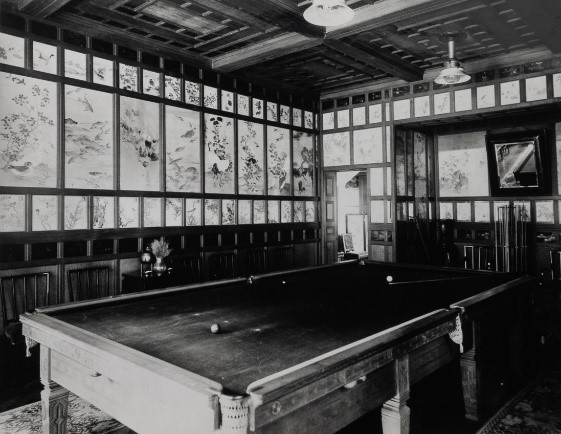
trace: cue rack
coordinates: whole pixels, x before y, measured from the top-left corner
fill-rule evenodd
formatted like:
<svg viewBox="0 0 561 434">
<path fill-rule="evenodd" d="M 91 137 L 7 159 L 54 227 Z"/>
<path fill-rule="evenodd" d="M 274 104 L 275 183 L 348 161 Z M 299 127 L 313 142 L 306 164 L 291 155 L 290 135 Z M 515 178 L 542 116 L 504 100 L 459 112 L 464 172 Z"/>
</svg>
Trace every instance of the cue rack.
<svg viewBox="0 0 561 434">
<path fill-rule="evenodd" d="M 511 272 L 525 272 L 527 269 L 527 227 L 528 213 L 525 206 L 514 205 L 508 205 L 497 208 L 498 215 L 495 221 L 495 243 L 496 265 L 496 271 Z"/>
</svg>

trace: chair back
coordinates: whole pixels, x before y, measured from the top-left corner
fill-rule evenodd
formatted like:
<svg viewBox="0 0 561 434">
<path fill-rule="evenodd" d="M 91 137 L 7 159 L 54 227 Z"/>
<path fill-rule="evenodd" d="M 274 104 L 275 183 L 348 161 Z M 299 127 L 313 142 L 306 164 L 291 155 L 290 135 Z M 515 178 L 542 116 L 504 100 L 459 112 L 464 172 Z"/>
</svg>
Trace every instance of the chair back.
<svg viewBox="0 0 561 434">
<path fill-rule="evenodd" d="M 268 248 L 269 254 L 269 271 L 281 271 L 287 269 L 293 268 L 294 264 L 294 249 L 292 245 L 285 246 L 277 246 Z"/>
<path fill-rule="evenodd" d="M 240 270 L 239 275 L 245 277 L 252 275 L 262 274 L 267 273 L 268 269 L 267 251 L 263 248 L 258 248 L 254 249 L 248 249 L 244 251 L 239 255 L 241 259 Z"/>
<path fill-rule="evenodd" d="M 95 267 L 80 269 L 68 270 L 67 274 L 68 278 L 68 283 L 69 301 L 79 301 L 100 298 L 100 297 L 109 296 L 109 266 L 104 266 L 102 267 Z"/>
<path fill-rule="evenodd" d="M 166 258 L 167 268 L 173 268 L 172 272 L 174 276 L 177 276 L 186 283 L 196 283 L 202 281 L 202 274 L 201 259 L 200 255 L 196 255 L 192 256 L 172 257 Z"/>
<path fill-rule="evenodd" d="M 209 252 L 206 254 L 207 274 L 208 280 L 213 280 L 231 278 L 236 277 L 236 255 L 234 251 L 223 251 L 219 252 Z"/>
<path fill-rule="evenodd" d="M 47 272 L 0 277 L 0 299 L 2 319 L 2 335 L 6 336 L 9 340 L 13 343 L 21 337 L 21 324 L 19 321 L 19 314 L 26 312 L 30 312 L 39 307 L 48 306 L 50 298 L 50 274 Z"/>
</svg>

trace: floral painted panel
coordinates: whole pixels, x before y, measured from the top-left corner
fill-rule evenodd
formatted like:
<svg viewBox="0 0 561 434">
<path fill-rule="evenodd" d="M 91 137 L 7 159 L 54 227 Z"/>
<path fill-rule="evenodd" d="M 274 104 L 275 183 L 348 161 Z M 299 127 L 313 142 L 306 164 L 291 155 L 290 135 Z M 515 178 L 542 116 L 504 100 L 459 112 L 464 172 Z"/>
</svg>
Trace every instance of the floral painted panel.
<svg viewBox="0 0 561 434">
<path fill-rule="evenodd" d="M 350 121 L 350 112 L 347 108 L 347 110 L 339 110 L 337 113 L 337 128 L 345 128 L 349 127 Z"/>
<path fill-rule="evenodd" d="M 384 217 L 385 213 L 384 202 L 383 200 L 370 200 L 370 219 L 371 223 L 384 223 Z"/>
<path fill-rule="evenodd" d="M 301 223 L 305 222 L 305 202 L 303 201 L 295 201 L 293 204 L 293 219 L 294 223 Z"/>
<path fill-rule="evenodd" d="M 457 216 L 457 220 L 460 221 L 471 221 L 471 203 L 469 202 L 458 202 L 456 205 Z"/>
<path fill-rule="evenodd" d="M 64 75 L 67 77 L 82 80 L 86 80 L 87 76 L 86 69 L 87 71 L 86 60 L 86 54 L 66 49 L 64 52 Z"/>
<path fill-rule="evenodd" d="M 280 114 L 280 122 L 283 124 L 290 124 L 290 107 L 284 105 L 280 105 L 280 110 L 279 108 Z"/>
<path fill-rule="evenodd" d="M 182 226 L 182 202 L 183 202 L 181 198 L 165 198 L 165 224 L 167 227 L 176 226 Z"/>
<path fill-rule="evenodd" d="M 57 72 L 57 47 L 51 45 L 33 41 L 33 69 L 36 71 L 47 72 L 45 73 L 56 74 Z"/>
<path fill-rule="evenodd" d="M 205 225 L 220 225 L 220 199 L 205 199 Z"/>
<path fill-rule="evenodd" d="M 302 125 L 302 110 L 297 108 L 293 108 L 292 115 L 292 120 L 293 126 L 301 127 Z"/>
<path fill-rule="evenodd" d="M 383 121 L 383 116 L 382 105 L 380 104 L 373 104 L 375 105 L 370 105 L 368 109 L 369 111 L 369 123 L 379 123 Z"/>
<path fill-rule="evenodd" d="M 262 125 L 247 121 L 238 120 L 238 185 L 240 194 L 264 194 L 264 130 Z"/>
<path fill-rule="evenodd" d="M 137 190 L 156 191 L 160 189 L 161 156 L 160 151 L 159 130 L 160 126 L 159 117 L 159 107 L 157 103 L 126 97 L 121 97 L 120 118 L 121 160 L 120 164 L 121 174 L 129 174 L 129 176 L 121 176 L 120 185 L 122 190 Z"/>
<path fill-rule="evenodd" d="M 304 127 L 309 129 L 313 129 L 314 127 L 314 118 L 313 113 L 309 112 L 310 111 L 305 111 L 304 114 Z"/>
<path fill-rule="evenodd" d="M 134 66 L 120 63 L 119 66 L 119 86 L 121 89 L 133 91 L 138 91 L 138 68 Z"/>
<path fill-rule="evenodd" d="M 232 225 L 236 224 L 236 204 L 234 199 L 222 199 L 222 225 Z"/>
<path fill-rule="evenodd" d="M 278 120 L 278 107 L 277 103 L 271 102 L 267 102 L 267 115 L 266 119 L 272 121 L 277 122 Z"/>
<path fill-rule="evenodd" d="M 0 185 L 5 186 L 32 187 L 56 187 L 57 181 L 57 87 L 55 83 L 7 73 L 0 73 L 0 93 L 3 102 L 0 106 Z"/>
<path fill-rule="evenodd" d="M 316 203 L 313 201 L 306 201 L 305 206 L 305 221 L 308 222 L 315 222 L 316 220 Z"/>
<path fill-rule="evenodd" d="M 239 200 L 238 203 L 238 224 L 251 224 L 251 220 L 252 202 L 251 200 Z"/>
<path fill-rule="evenodd" d="M 508 82 L 500 83 L 500 89 L 501 105 L 505 105 L 514 104 L 520 103 L 520 85 L 519 81 L 512 81 Z"/>
<path fill-rule="evenodd" d="M 382 167 L 378 167 L 374 168 L 370 168 L 370 196 L 382 196 L 384 193 L 384 172 Z"/>
<path fill-rule="evenodd" d="M 536 223 L 554 223 L 554 212 L 553 201 L 549 200 L 545 201 L 535 201 L 536 213 Z"/>
<path fill-rule="evenodd" d="M 463 111 L 467 111 L 472 109 L 472 94 L 471 89 L 465 89 L 454 92 L 455 111 L 458 112 Z"/>
<path fill-rule="evenodd" d="M 54 195 L 34 195 L 32 198 L 32 231 L 45 231 L 58 230 L 58 197 Z"/>
<path fill-rule="evenodd" d="M 430 114 L 430 97 L 428 96 L 421 96 L 423 97 L 418 97 L 414 98 L 414 103 L 415 117 L 420 117 L 429 116 Z"/>
<path fill-rule="evenodd" d="M 201 188 L 200 133 L 200 113 L 195 111 L 172 106 L 166 106 L 166 188 L 168 191 L 181 192 L 200 192 Z"/>
<path fill-rule="evenodd" d="M 434 114 L 436 115 L 441 114 L 445 114 L 450 113 L 451 109 L 450 93 L 446 92 L 448 93 L 443 93 L 435 94 L 433 98 L 434 98 Z"/>
<path fill-rule="evenodd" d="M 411 108 L 410 99 L 395 101 L 393 103 L 394 120 L 398 120 L 409 119 L 411 116 Z"/>
<path fill-rule="evenodd" d="M 65 96 L 65 115 L 64 126 L 65 148 L 65 188 L 113 189 L 113 96 L 108 93 L 67 85 L 64 90 Z"/>
<path fill-rule="evenodd" d="M 330 112 L 328 113 L 323 113 L 322 118 L 322 130 L 327 130 L 334 129 L 335 127 L 335 114 L 334 112 Z"/>
<path fill-rule="evenodd" d="M 358 126 L 365 125 L 366 123 L 366 107 L 358 107 L 353 109 L 353 126 Z"/>
<path fill-rule="evenodd" d="M 453 203 L 449 202 L 440 202 L 439 207 L 440 220 L 441 219 L 453 219 Z"/>
<path fill-rule="evenodd" d="M 263 119 L 264 117 L 264 104 L 263 100 L 259 99 L 253 98 L 252 103 L 252 116 L 256 118 Z"/>
<path fill-rule="evenodd" d="M 253 223 L 256 224 L 264 224 L 266 221 L 266 201 L 264 200 L 255 200 L 253 204 Z"/>
<path fill-rule="evenodd" d="M 200 83 L 188 81 L 186 79 L 184 83 L 185 93 L 185 102 L 189 104 L 200 105 Z"/>
<path fill-rule="evenodd" d="M 561 73 L 555 73 L 557 74 L 553 74 L 553 94 L 554 98 L 561 97 Z"/>
<path fill-rule="evenodd" d="M 383 131 L 381 127 L 371 128 L 359 130 L 355 130 L 353 133 L 354 146 L 353 153 L 354 164 L 362 164 L 379 163 L 383 162 Z"/>
<path fill-rule="evenodd" d="M 93 56 L 93 74 L 92 78 L 94 83 L 111 86 L 115 85 L 114 84 L 114 79 L 113 75 L 114 71 L 114 65 L 113 61 L 106 59 Z"/>
<path fill-rule="evenodd" d="M 87 229 L 88 225 L 88 215 L 87 196 L 64 196 L 64 230 L 70 230 Z"/>
<path fill-rule="evenodd" d="M 439 136 L 438 144 L 439 185 L 441 197 L 476 196 L 489 196 L 487 156 L 485 137 L 485 132 L 474 132 Z"/>
<path fill-rule="evenodd" d="M 16 232 L 25 230 L 25 196 L 23 195 L 0 194 L 0 232 Z"/>
<path fill-rule="evenodd" d="M 272 200 L 268 201 L 267 220 L 268 223 L 279 223 L 280 221 L 279 210 L 280 212 L 280 206 L 279 201 L 270 201 Z"/>
<path fill-rule="evenodd" d="M 203 103 L 205 107 L 211 108 L 218 109 L 218 89 L 210 86 L 204 85 L 203 88 L 203 92 L 204 96 Z"/>
<path fill-rule="evenodd" d="M 234 104 L 234 93 L 229 91 L 223 90 L 221 92 L 221 102 L 222 110 L 224 111 L 233 113 L 235 105 Z"/>
<path fill-rule="evenodd" d="M 305 133 L 293 131 L 293 170 L 294 196 L 310 196 L 314 195 L 314 172 L 313 153 L 314 135 L 310 133 Z"/>
<path fill-rule="evenodd" d="M 119 200 L 119 228 L 134 228 L 139 227 L 139 198 L 135 197 L 120 197 Z"/>
<path fill-rule="evenodd" d="M 181 101 L 181 79 L 176 77 L 166 75 L 164 81 L 165 79 L 165 97 L 172 100 Z"/>
<path fill-rule="evenodd" d="M 201 209 L 202 211 L 201 204 L 201 199 L 195 199 L 185 198 L 185 226 L 200 226 L 202 222 L 201 213 L 202 215 Z"/>
<path fill-rule="evenodd" d="M 268 177 L 268 194 L 275 195 L 290 195 L 291 188 L 290 165 L 290 130 L 286 129 L 269 126 L 267 128 L 267 138 L 268 142 L 267 151 Z"/>
<path fill-rule="evenodd" d="M 143 227 L 157 227 L 162 226 L 162 198 L 157 198 L 145 197 L 144 200 L 144 210 Z"/>
<path fill-rule="evenodd" d="M 490 222 L 490 206 L 489 202 L 485 201 L 474 201 L 474 222 Z"/>
<path fill-rule="evenodd" d="M 526 100 L 527 102 L 547 99 L 547 80 L 545 76 L 539 76 L 535 77 L 529 78 L 525 80 L 526 84 Z"/>
<path fill-rule="evenodd" d="M 19 37 L 14 36 L 4 33 L 0 33 L 0 63 L 20 67 L 24 67 L 24 39 Z"/>
<path fill-rule="evenodd" d="M 482 86 L 478 87 L 476 92 L 477 108 L 481 109 L 493 107 L 495 106 L 495 85 L 489 85 L 487 86 Z"/>
<path fill-rule="evenodd" d="M 281 223 L 291 223 L 292 221 L 292 202 L 290 201 L 281 201 Z"/>
<path fill-rule="evenodd" d="M 250 99 L 248 96 L 239 94 L 237 96 L 237 113 L 240 115 L 249 116 L 250 114 Z"/>
<path fill-rule="evenodd" d="M 143 71 L 143 93 L 149 95 L 160 96 L 161 83 L 160 82 L 160 75 L 158 72 L 145 69 Z"/>
<path fill-rule="evenodd" d="M 232 118 L 225 117 L 209 114 L 205 114 L 205 189 L 207 193 L 229 193 L 233 194 L 235 189 L 234 170 L 235 161 L 234 158 L 234 126 Z"/>
<path fill-rule="evenodd" d="M 114 228 L 115 208 L 115 198 L 106 196 L 94 196 L 93 199 L 93 221 L 92 223 L 93 229 L 101 229 Z"/>
<path fill-rule="evenodd" d="M 341 132 L 337 133 L 327 134 L 323 135 L 323 153 L 324 167 L 332 166 L 349 165 L 350 163 L 350 155 L 349 132 Z"/>
</svg>

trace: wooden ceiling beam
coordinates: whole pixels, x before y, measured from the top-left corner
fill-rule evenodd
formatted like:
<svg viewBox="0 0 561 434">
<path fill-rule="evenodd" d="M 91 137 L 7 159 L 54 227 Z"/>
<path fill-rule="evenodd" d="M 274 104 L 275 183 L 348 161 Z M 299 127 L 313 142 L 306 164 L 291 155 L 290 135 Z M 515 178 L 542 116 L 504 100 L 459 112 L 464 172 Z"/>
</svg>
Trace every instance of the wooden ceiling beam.
<svg viewBox="0 0 561 434">
<path fill-rule="evenodd" d="M 508 5 L 514 9 L 523 19 L 529 26 L 531 31 L 555 54 L 561 53 L 561 7 L 558 0 L 535 0 L 531 1 L 525 0 L 509 0 Z"/>
<path fill-rule="evenodd" d="M 56 12 L 70 2 L 72 0 L 17 0 L 17 9 L 21 12 L 34 16 L 40 19 L 44 19 L 48 17 Z"/>
<path fill-rule="evenodd" d="M 220 19 L 216 21 L 202 16 L 163 0 L 156 0 L 140 7 L 136 9 L 137 12 L 149 15 L 155 18 L 175 25 L 181 27 L 193 30 L 197 32 L 205 34 L 215 32 L 225 28 Z"/>
<path fill-rule="evenodd" d="M 244 48 L 230 52 L 212 59 L 212 67 L 217 70 L 224 72 L 232 71 L 246 67 L 269 60 L 318 46 L 323 42 L 321 38 L 312 38 L 293 33 L 287 33 L 272 39 L 263 41 L 251 47 L 250 49 Z"/>
<path fill-rule="evenodd" d="M 488 34 L 492 35 L 496 42 L 500 43 L 504 49 L 508 50 L 512 46 L 516 45 L 520 43 L 520 35 L 516 30 L 512 24 L 505 22 L 494 7 L 489 5 L 487 8 L 474 11 L 472 13 L 473 18 L 480 26 L 486 30 Z"/>
<path fill-rule="evenodd" d="M 332 51 L 326 50 L 324 52 L 324 56 L 334 62 L 338 63 L 347 67 L 355 71 L 360 72 L 371 77 L 374 77 L 378 75 L 380 70 L 371 66 L 367 66 L 360 62 L 353 59 Z"/>
<path fill-rule="evenodd" d="M 323 43 L 331 49 L 344 55 L 348 55 L 357 59 L 373 68 L 407 81 L 414 81 L 421 80 L 423 76 L 423 71 L 410 63 L 401 59 L 400 58 L 374 46 L 368 46 L 368 51 L 375 53 L 373 55 L 368 52 L 342 41 L 336 40 L 327 40 Z"/>
</svg>

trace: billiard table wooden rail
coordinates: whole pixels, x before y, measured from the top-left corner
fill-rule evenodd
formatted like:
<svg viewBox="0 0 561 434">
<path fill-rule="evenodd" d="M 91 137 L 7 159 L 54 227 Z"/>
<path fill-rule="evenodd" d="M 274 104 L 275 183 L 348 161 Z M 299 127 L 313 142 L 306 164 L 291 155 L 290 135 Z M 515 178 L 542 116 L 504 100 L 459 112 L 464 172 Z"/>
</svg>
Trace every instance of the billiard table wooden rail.
<svg viewBox="0 0 561 434">
<path fill-rule="evenodd" d="M 23 331 L 29 347 L 40 344 L 43 415 L 43 433 L 66 433 L 68 389 L 139 433 L 232 432 L 240 433 L 249 431 L 263 433 L 294 432 L 335 432 L 366 413 L 382 405 L 382 424 L 385 433 L 409 433 L 409 410 L 407 403 L 412 385 L 441 367 L 459 358 L 460 362 L 467 418 L 477 419 L 481 410 L 481 359 L 491 342 L 486 340 L 483 324 L 500 311 L 500 320 L 504 322 L 503 310 L 506 302 L 506 319 L 518 324 L 515 308 L 521 309 L 527 290 L 536 280 L 531 277 L 522 277 L 456 303 L 448 308 L 439 309 L 415 318 L 254 382 L 248 386 L 245 395 L 232 395 L 218 382 L 51 317 L 50 313 L 80 309 L 90 306 L 99 306 L 187 291 L 211 290 L 224 285 L 240 286 L 296 274 L 303 270 L 295 270 L 290 273 L 272 273 L 255 277 L 251 281 L 241 278 L 64 305 L 22 315 Z M 459 347 L 448 336 L 455 330 L 458 314 L 462 319 L 465 353 L 460 355 Z"/>
</svg>

